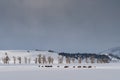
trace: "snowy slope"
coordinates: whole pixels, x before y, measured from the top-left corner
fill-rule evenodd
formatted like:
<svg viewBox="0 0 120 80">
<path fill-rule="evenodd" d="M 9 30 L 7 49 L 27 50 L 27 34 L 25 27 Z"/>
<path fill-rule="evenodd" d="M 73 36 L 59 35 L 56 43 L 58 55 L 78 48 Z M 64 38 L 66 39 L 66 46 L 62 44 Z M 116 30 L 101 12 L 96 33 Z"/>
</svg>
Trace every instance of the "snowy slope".
<svg viewBox="0 0 120 80">
<path fill-rule="evenodd" d="M 111 54 L 115 55 L 119 57 L 120 57 L 120 47 L 116 47 L 114 48 L 113 48 L 100 52 L 102 54 L 106 54 L 104 53 Z"/>
<path fill-rule="evenodd" d="M 100 54 L 104 54 L 108 56 L 113 60 L 111 61 L 120 61 L 120 47 L 117 47 L 113 48 L 100 52 Z"/>
<path fill-rule="evenodd" d="M 26 50 L 0 50 L 0 56 L 4 56 L 6 52 L 8 55 L 8 56 L 12 57 L 13 56 L 17 56 L 15 57 L 19 56 L 23 57 L 24 56 L 28 57 L 26 56 L 31 57 L 36 56 L 40 54 L 42 55 L 46 55 L 51 56 L 49 55 L 54 56 L 58 55 L 57 54 L 57 53 L 45 51 L 41 51 L 29 50 L 30 51 Z"/>
</svg>

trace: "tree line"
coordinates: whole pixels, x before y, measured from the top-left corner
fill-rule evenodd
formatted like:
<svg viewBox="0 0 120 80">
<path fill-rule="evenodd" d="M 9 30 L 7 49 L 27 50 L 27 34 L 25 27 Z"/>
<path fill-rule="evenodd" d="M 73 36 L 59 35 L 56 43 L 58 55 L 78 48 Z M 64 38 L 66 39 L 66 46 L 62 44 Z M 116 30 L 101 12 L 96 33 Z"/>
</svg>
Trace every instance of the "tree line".
<svg viewBox="0 0 120 80">
<path fill-rule="evenodd" d="M 76 60 L 78 63 L 82 63 L 83 61 L 87 63 L 108 63 L 112 60 L 106 55 L 94 54 L 95 53 L 91 54 L 90 52 L 90 54 L 86 53 L 66 53 L 62 52 L 64 53 L 59 53 L 57 58 L 58 60 L 58 64 L 67 63 L 65 64 L 75 63 Z M 52 56 L 48 56 L 40 54 L 35 57 L 34 58 L 34 59 L 29 58 L 31 57 L 24 57 L 16 56 L 18 57 L 15 56 L 11 57 L 13 58 L 9 57 L 7 53 L 5 53 L 5 57 L 2 58 L 2 62 L 5 64 L 9 64 L 12 58 L 12 61 L 13 59 L 13 64 L 23 64 L 21 63 L 27 64 L 31 64 L 31 61 L 35 63 L 33 64 L 53 64 L 54 62 L 54 58 Z"/>
<path fill-rule="evenodd" d="M 21 63 L 27 64 L 31 64 L 32 61 L 36 64 L 53 64 L 54 60 L 54 58 L 50 56 L 45 57 L 47 56 L 43 55 L 40 55 L 42 54 L 37 55 L 33 60 L 29 57 L 21 57 L 19 56 L 15 57 L 17 56 L 9 57 L 7 53 L 5 53 L 5 55 L 2 59 L 3 64 L 9 64 L 12 59 L 14 65 L 15 64 L 23 64 Z"/>
<path fill-rule="evenodd" d="M 61 60 L 64 56 L 66 59 L 66 63 L 74 62 L 73 63 L 75 62 L 76 59 L 78 62 L 78 63 L 82 63 L 83 59 L 86 63 L 108 63 L 112 60 L 106 55 L 104 55 L 92 53 L 65 53 L 63 52 L 58 54 L 62 56 Z"/>
</svg>

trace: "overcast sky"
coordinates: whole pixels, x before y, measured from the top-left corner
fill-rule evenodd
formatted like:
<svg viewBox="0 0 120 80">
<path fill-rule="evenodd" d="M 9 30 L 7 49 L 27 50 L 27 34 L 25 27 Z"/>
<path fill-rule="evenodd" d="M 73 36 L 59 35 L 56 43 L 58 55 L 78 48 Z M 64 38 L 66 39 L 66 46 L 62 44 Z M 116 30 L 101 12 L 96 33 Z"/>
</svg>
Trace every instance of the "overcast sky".
<svg viewBox="0 0 120 80">
<path fill-rule="evenodd" d="M 11 50 L 18 49 L 34 49 L 47 50 L 51 49 L 56 51 L 73 52 L 100 52 L 109 48 L 120 46 L 120 0 L 0 0 L 0 49 L 13 49 Z"/>
</svg>

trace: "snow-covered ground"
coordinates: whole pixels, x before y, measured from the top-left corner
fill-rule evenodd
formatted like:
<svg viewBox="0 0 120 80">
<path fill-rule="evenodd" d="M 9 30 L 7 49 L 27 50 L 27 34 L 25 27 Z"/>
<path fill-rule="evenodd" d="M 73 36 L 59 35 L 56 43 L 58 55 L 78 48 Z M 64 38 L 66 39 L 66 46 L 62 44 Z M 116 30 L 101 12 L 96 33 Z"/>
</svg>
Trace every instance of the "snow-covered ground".
<svg viewBox="0 0 120 80">
<path fill-rule="evenodd" d="M 96 68 L 87 69 L 79 68 L 80 69 L 76 68 L 41 68 L 36 65 L 11 65 L 7 66 L 9 65 L 4 65 L 0 66 L 0 80 L 119 80 L 120 78 L 119 73 L 120 75 L 120 64 L 116 64 L 118 65 L 116 67 L 115 64 L 108 64 L 111 65 L 111 68 L 108 67 L 108 65 L 96 65 Z"/>
<path fill-rule="evenodd" d="M 68 64 L 56 64 L 58 55 L 57 53 L 52 53 L 45 51 L 29 51 L 31 52 L 25 51 L 16 51 L 8 50 L 10 51 L 0 51 L 0 58 L 4 57 L 4 53 L 8 52 L 7 53 L 10 58 L 14 57 L 13 56 L 29 57 L 33 58 L 37 56 L 39 54 L 45 55 L 47 56 L 51 56 L 55 58 L 55 64 L 50 64 L 53 67 L 44 67 L 49 64 L 47 64 L 29 64 L 13 64 L 13 60 L 12 59 L 11 60 L 10 64 L 6 64 L 0 63 L 0 80 L 119 80 L 120 78 L 119 73 L 120 75 L 120 63 L 111 63 L 101 64 L 93 63 L 95 64 L 88 63 L 84 63 L 80 64 L 76 63 Z M 64 66 L 69 66 L 68 68 L 64 68 Z M 88 66 L 90 66 L 93 68 L 88 68 Z M 81 68 L 78 68 L 78 66 L 81 66 Z M 84 67 L 85 66 L 87 67 Z"/>
<path fill-rule="evenodd" d="M 115 64 L 109 63 L 111 64 L 91 64 L 92 67 L 93 65 L 93 67 L 94 68 L 79 68 L 75 67 L 77 68 L 72 68 L 73 65 L 72 65 L 67 65 L 72 67 L 67 68 L 59 68 L 55 67 L 58 65 L 53 65 L 54 67 L 52 68 L 38 67 L 40 65 L 1 65 L 0 68 L 0 80 L 119 80 L 120 78 L 119 73 L 120 75 L 120 64 L 118 63 L 113 63 Z M 89 66 L 86 64 L 81 64 L 81 66 Z M 62 66 L 64 65 L 60 65 L 58 66 Z M 74 66 L 78 66 L 76 65 L 74 65 Z M 94 67 L 94 65 L 95 66 L 97 67 Z"/>
</svg>

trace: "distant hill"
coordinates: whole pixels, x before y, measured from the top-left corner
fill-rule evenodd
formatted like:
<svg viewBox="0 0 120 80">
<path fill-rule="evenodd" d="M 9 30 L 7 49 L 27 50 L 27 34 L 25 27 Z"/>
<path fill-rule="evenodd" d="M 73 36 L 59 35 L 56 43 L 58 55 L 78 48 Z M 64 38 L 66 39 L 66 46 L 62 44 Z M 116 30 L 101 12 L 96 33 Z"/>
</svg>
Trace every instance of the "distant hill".
<svg viewBox="0 0 120 80">
<path fill-rule="evenodd" d="M 100 54 L 108 55 L 112 60 L 120 60 L 120 47 L 113 47 L 115 48 L 111 48 L 107 50 L 100 52 Z"/>
</svg>

